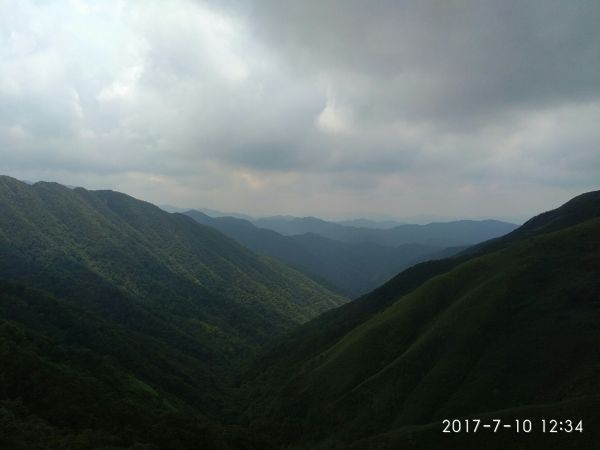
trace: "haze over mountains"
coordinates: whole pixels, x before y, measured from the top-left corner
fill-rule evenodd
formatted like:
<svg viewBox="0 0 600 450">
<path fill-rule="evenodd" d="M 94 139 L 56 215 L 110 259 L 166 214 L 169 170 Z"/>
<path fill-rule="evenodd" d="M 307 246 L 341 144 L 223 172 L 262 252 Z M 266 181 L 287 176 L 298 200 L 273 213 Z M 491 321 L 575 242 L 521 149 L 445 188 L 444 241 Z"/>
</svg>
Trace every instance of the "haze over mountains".
<svg viewBox="0 0 600 450">
<path fill-rule="evenodd" d="M 358 278 L 368 261 L 375 265 L 391 248 L 368 242 L 351 243 L 311 234 L 285 236 L 236 218 L 212 218 L 197 212 L 171 214 L 121 193 L 67 188 L 55 183 L 26 184 L 8 177 L 0 177 L 0 444 L 1 448 L 230 449 L 296 448 L 300 449 L 511 448 L 527 443 L 527 448 L 593 447 L 599 437 L 594 424 L 600 417 L 599 335 L 600 281 L 600 191 L 579 196 L 556 210 L 541 214 L 508 234 L 470 248 L 453 257 L 417 263 L 368 294 L 350 302 L 317 282 L 274 258 L 254 253 L 215 229 L 262 249 L 303 258 L 326 267 L 337 267 L 337 282 Z M 524 441 L 514 434 L 445 437 L 439 432 L 441 418 L 474 416 L 508 419 L 584 419 L 585 432 L 556 437 L 534 433 Z M 352 272 L 343 261 L 358 261 L 363 267 Z"/>
<path fill-rule="evenodd" d="M 291 219 L 274 217 L 254 220 L 254 224 L 262 228 L 271 229 L 285 235 L 295 235 L 309 233 L 313 233 L 333 239 L 351 243 L 362 242 L 374 243 L 391 246 L 396 246 L 411 243 L 417 244 L 432 245 L 443 247 L 469 245 L 489 239 L 506 233 L 515 229 L 516 225 L 494 220 L 474 221 L 470 220 L 436 223 L 421 225 L 405 224 L 386 229 L 375 229 L 343 225 L 322 220 L 314 217 L 296 218 Z"/>
<path fill-rule="evenodd" d="M 357 227 L 367 228 L 384 229 L 389 229 L 404 223 L 394 220 L 376 220 L 361 218 L 359 219 L 350 219 L 338 221 L 339 224 L 348 226 Z"/>
<path fill-rule="evenodd" d="M 382 218 L 378 215 L 368 218 L 364 217 L 344 219 L 330 219 L 324 221 L 352 227 L 379 229 L 389 229 L 400 225 L 411 224 L 426 224 L 434 222 L 448 222 L 458 220 L 429 214 L 404 219 Z M 262 219 L 280 221 L 290 221 L 296 219 L 301 219 L 307 217 L 298 217 L 291 215 L 282 215 L 254 216 L 237 212 L 225 212 L 209 208 L 188 208 L 165 204 L 158 204 L 160 208 L 168 212 L 178 212 L 182 213 L 186 211 L 193 210 L 199 211 L 207 215 L 212 218 L 229 217 L 233 217 L 247 220 L 251 222 Z"/>
<path fill-rule="evenodd" d="M 298 218 L 284 217 L 257 219 L 252 222 L 232 217 L 211 217 L 199 211 L 191 210 L 185 213 L 199 222 L 216 228 L 252 250 L 278 258 L 340 292 L 352 297 L 356 297 L 373 289 L 386 281 L 401 270 L 420 261 L 453 254 L 465 247 L 512 231 L 516 226 L 511 224 L 493 221 L 464 221 L 424 225 L 402 225 L 389 229 L 361 228 L 343 225 L 314 218 Z"/>
</svg>

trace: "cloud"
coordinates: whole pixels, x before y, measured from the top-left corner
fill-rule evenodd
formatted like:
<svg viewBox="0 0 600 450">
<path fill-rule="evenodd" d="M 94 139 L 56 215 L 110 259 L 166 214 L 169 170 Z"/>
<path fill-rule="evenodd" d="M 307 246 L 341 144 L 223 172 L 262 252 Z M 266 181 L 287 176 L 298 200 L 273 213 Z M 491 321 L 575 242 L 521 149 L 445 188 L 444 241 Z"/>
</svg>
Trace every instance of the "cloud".
<svg viewBox="0 0 600 450">
<path fill-rule="evenodd" d="M 298 70 L 317 72 L 331 79 L 336 96 L 358 104 L 364 115 L 379 118 L 383 116 L 446 120 L 453 121 L 456 116 L 495 112 L 506 108 L 546 106 L 556 102 L 598 98 L 600 81 L 596 75 L 600 69 L 600 41 L 598 37 L 597 21 L 600 16 L 600 5 L 595 2 L 532 1 L 525 3 L 517 1 L 400 1 L 384 0 L 368 3 L 356 0 L 328 0 L 307 5 L 300 2 L 250 1 L 249 13 L 254 21 L 256 33 L 279 50 L 283 59 L 293 55 Z"/>
<path fill-rule="evenodd" d="M 457 1 L 328 0 L 311 2 L 224 0 L 124 1 L 0 2 L 0 82 L 0 158 L 4 173 L 27 178 L 52 178 L 70 184 L 87 181 L 90 187 L 114 187 L 157 202 L 236 210 L 307 214 L 339 213 L 480 215 L 480 210 L 507 216 L 525 215 L 550 207 L 582 190 L 595 188 L 600 175 L 598 120 L 600 116 L 600 4 L 586 1 Z M 532 201 L 511 202 L 510 197 L 529 195 Z M 489 198 L 499 199 L 493 210 Z"/>
</svg>

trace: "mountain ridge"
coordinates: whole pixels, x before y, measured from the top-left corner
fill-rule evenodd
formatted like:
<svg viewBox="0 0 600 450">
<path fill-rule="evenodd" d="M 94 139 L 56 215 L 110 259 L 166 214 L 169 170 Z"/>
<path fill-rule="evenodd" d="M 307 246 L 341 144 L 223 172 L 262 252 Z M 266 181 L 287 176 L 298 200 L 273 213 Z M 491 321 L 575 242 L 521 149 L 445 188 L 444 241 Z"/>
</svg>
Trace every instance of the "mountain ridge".
<svg viewBox="0 0 600 450">
<path fill-rule="evenodd" d="M 231 217 L 212 218 L 198 211 L 191 210 L 184 213 L 197 221 L 215 228 L 254 251 L 274 257 L 305 273 L 316 281 L 348 296 L 355 297 L 365 293 L 386 281 L 401 270 L 425 258 L 429 258 L 444 250 L 439 247 L 416 244 L 406 244 L 396 247 L 390 247 L 375 243 L 353 243 L 335 240 L 313 233 L 289 236 L 282 235 L 272 230 L 258 227 L 249 221 Z"/>
<path fill-rule="evenodd" d="M 411 224 L 398 225 L 392 228 L 378 229 L 348 226 L 312 217 L 296 218 L 274 218 L 258 219 L 253 221 L 256 226 L 273 230 L 281 234 L 289 236 L 304 234 L 312 232 L 331 239 L 352 243 L 367 242 L 390 246 L 397 246 L 405 244 L 415 244 L 434 245 L 440 247 L 446 247 L 472 245 L 513 231 L 517 226 L 509 223 L 491 219 L 483 220 L 462 220 L 446 222 L 434 222 L 425 225 Z"/>
</svg>

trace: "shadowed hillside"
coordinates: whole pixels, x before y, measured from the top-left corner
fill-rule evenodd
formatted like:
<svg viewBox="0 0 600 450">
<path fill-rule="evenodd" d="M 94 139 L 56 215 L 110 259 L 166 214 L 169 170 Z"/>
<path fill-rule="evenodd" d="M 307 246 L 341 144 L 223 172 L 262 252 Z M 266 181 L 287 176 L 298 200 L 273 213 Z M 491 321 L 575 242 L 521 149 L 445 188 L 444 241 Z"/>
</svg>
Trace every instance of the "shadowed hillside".
<svg viewBox="0 0 600 450">
<path fill-rule="evenodd" d="M 587 433 L 573 438 L 584 448 L 593 448 L 600 392 L 599 366 L 600 318 L 600 218 L 588 220 L 600 201 L 598 192 L 576 198 L 557 210 L 537 217 L 510 235 L 463 257 L 421 264 L 406 271 L 371 294 L 310 322 L 296 331 L 257 364 L 249 376 L 252 393 L 247 414 L 252 423 L 269 429 L 273 417 L 287 417 L 277 421 L 276 433 L 283 442 L 295 442 L 302 448 L 452 448 L 451 441 L 467 448 L 478 448 L 476 443 L 491 443 L 490 449 L 520 442 L 516 437 L 505 436 L 500 440 L 439 437 L 442 418 L 501 414 L 505 417 L 520 417 L 517 408 L 526 408 L 531 416 L 576 414 L 588 424 Z M 527 448 L 544 448 L 550 440 L 539 436 Z M 535 232 L 529 231 L 530 223 L 536 223 Z M 562 217 L 562 225 L 557 224 L 556 217 Z"/>
<path fill-rule="evenodd" d="M 8 362 L 14 354 L 29 355 L 23 366 L 2 365 L 11 384 L 1 399 L 9 402 L 5 408 L 34 413 L 53 427 L 67 427 L 69 433 L 78 432 L 95 423 L 99 431 L 112 430 L 109 401 L 122 395 L 127 404 L 130 392 L 119 385 L 130 382 L 151 396 L 134 403 L 128 417 L 115 415 L 114 421 L 125 420 L 116 435 L 123 442 L 135 442 L 149 422 L 138 422 L 134 409 L 148 411 L 148 420 L 168 420 L 159 430 L 180 430 L 183 423 L 202 416 L 205 428 L 228 409 L 225 386 L 238 366 L 276 336 L 330 308 L 345 301 L 293 269 L 267 257 L 256 255 L 212 228 L 202 226 L 184 215 L 166 213 L 152 205 L 112 191 L 71 190 L 55 183 L 37 183 L 31 186 L 7 177 L 0 177 L 0 279 L 27 286 L 25 299 L 12 284 L 3 285 L 4 355 Z M 64 394 L 72 384 L 80 384 L 91 400 L 93 391 L 106 396 L 105 407 L 84 412 L 90 400 Z M 82 422 L 61 422 L 50 403 L 57 402 L 70 420 L 81 415 Z M 17 395 L 35 384 L 37 379 L 40 384 L 34 396 Z M 186 420 L 168 419 L 170 410 Z M 68 355 L 83 353 L 83 361 Z M 47 380 L 32 373 L 49 373 Z M 156 396 L 154 408 L 147 401 Z"/>
</svg>

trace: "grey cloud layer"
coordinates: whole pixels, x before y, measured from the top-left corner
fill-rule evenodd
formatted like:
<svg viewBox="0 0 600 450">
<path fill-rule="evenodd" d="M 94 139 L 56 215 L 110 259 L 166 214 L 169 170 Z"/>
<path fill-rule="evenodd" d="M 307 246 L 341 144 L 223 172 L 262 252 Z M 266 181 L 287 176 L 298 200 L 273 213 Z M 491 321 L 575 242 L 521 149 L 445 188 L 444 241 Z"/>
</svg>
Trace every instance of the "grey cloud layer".
<svg viewBox="0 0 600 450">
<path fill-rule="evenodd" d="M 529 208 L 547 208 L 581 190 L 594 188 L 600 178 L 600 2 L 592 1 L 386 1 L 331 0 L 303 2 L 224 0 L 158 2 L 91 1 L 45 2 L 0 0 L 0 158 L 4 172 L 25 178 L 57 177 L 71 185 L 82 180 L 96 187 L 109 185 L 160 202 L 243 210 L 260 209 L 266 212 L 318 213 L 360 211 L 364 213 L 482 215 L 491 198 L 506 199 L 530 193 L 531 202 L 497 204 L 496 215 L 526 215 Z M 425 205 L 407 199 L 408 195 L 423 197 Z M 451 192 L 459 200 L 447 201 Z"/>
<path fill-rule="evenodd" d="M 299 71 L 307 68 L 336 77 L 336 85 L 345 90 L 356 86 L 358 93 L 342 92 L 348 98 L 365 94 L 365 114 L 380 106 L 393 116 L 440 116 L 444 120 L 451 120 L 457 115 L 502 109 L 512 106 L 546 106 L 555 102 L 597 99 L 600 88 L 600 42 L 598 28 L 600 3 L 592 1 L 457 1 L 396 1 L 324 0 L 307 7 L 304 2 L 253 1 L 248 9 L 265 41 L 275 43 L 283 55 L 294 55 Z"/>
</svg>

